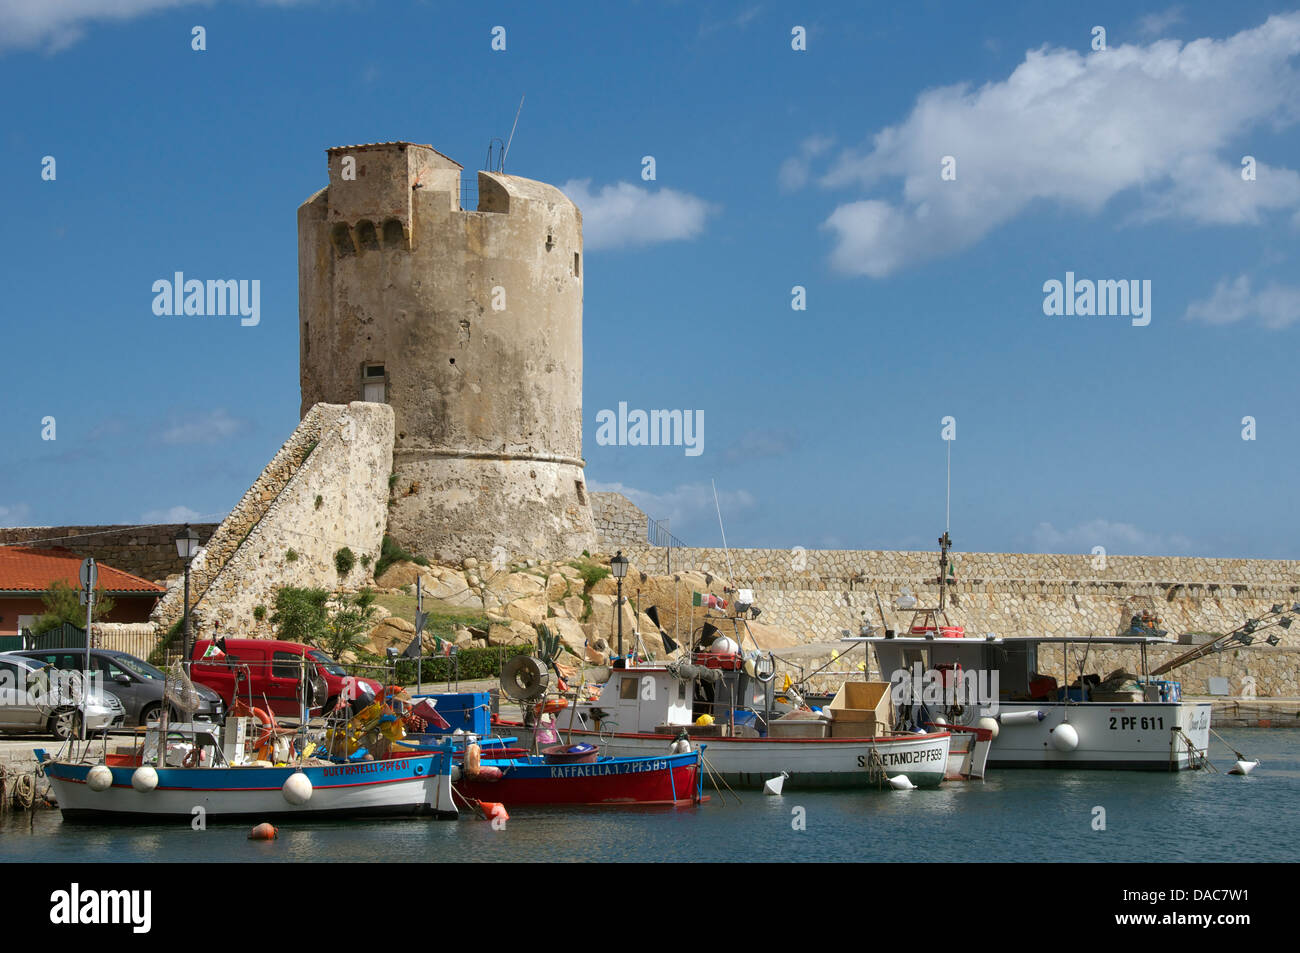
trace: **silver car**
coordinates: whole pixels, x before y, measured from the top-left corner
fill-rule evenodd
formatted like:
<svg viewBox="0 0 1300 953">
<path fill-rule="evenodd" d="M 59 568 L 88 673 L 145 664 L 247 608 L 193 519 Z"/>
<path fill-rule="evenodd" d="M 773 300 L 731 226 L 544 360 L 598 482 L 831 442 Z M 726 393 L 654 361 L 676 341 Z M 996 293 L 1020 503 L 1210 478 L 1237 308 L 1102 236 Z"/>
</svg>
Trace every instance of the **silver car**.
<svg viewBox="0 0 1300 953">
<path fill-rule="evenodd" d="M 0 732 L 34 734 L 49 734 L 60 740 L 80 735 L 84 720 L 91 733 L 121 725 L 125 718 L 125 708 L 113 693 L 93 688 L 84 694 L 78 685 L 70 685 L 52 668 L 30 658 L 6 653 L 0 655 Z"/>
</svg>

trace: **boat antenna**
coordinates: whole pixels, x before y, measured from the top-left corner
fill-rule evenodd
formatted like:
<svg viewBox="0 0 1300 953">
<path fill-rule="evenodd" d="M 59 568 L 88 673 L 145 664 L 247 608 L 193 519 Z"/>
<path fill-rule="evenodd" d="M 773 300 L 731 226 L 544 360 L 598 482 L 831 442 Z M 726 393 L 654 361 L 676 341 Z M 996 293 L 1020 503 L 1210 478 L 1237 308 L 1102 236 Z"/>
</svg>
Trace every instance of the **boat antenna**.
<svg viewBox="0 0 1300 953">
<path fill-rule="evenodd" d="M 518 119 L 521 112 L 525 97 L 521 94 L 521 99 L 511 131 L 502 153 L 500 173 L 504 174 L 505 167 L 505 163 L 515 130 L 517 127 Z"/>
<path fill-rule="evenodd" d="M 715 499 L 715 507 L 718 516 L 723 545 L 728 567 L 728 574 L 733 585 L 736 583 L 725 536 L 725 531 L 722 520 L 719 500 L 716 488 L 716 482 L 711 477 L 711 482 Z"/>
</svg>

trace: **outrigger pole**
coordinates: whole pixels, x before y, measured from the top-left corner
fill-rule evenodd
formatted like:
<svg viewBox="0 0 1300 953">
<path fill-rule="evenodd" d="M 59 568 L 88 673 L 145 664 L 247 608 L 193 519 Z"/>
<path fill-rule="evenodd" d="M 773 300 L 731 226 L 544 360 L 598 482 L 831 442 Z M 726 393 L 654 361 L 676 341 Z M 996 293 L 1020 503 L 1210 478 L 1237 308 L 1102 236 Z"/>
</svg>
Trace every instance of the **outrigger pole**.
<svg viewBox="0 0 1300 953">
<path fill-rule="evenodd" d="M 1300 602 L 1296 602 L 1288 609 L 1280 604 L 1273 605 L 1269 612 L 1256 619 L 1249 619 L 1244 623 L 1231 631 L 1200 645 L 1160 666 L 1150 673 L 1150 677 L 1158 676 L 1190 662 L 1226 648 L 1230 642 L 1237 641 L 1248 647 L 1254 640 L 1253 633 L 1274 627 L 1289 628 L 1294 620 L 1293 615 L 1300 614 Z M 1271 645 L 1276 645 L 1280 640 L 1275 633 L 1265 639 Z"/>
</svg>

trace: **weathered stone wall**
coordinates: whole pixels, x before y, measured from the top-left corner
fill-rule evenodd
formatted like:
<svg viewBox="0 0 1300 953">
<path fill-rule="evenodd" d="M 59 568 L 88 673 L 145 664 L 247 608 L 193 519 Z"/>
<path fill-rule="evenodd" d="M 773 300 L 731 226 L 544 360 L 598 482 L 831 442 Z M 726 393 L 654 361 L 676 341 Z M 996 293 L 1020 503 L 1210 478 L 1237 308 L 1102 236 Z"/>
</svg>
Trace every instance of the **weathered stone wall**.
<svg viewBox="0 0 1300 953">
<path fill-rule="evenodd" d="M 1300 601 L 1300 561 L 1199 558 L 1032 554 L 956 553 L 955 581 L 948 586 L 948 619 L 974 633 L 1012 637 L 1031 634 L 1063 636 L 1114 635 L 1126 629 L 1132 616 L 1142 610 L 1155 611 L 1170 634 L 1226 632 L 1280 604 L 1288 607 Z M 834 643 L 845 629 L 856 635 L 864 618 L 883 627 L 902 631 L 913 618 L 893 605 L 905 586 L 923 606 L 938 604 L 937 552 L 733 549 L 729 555 L 719 548 L 673 548 L 671 571 L 702 571 L 754 590 L 762 621 L 786 628 L 808 645 Z M 1209 676 L 1228 676 L 1233 691 L 1276 697 L 1300 695 L 1300 626 L 1268 630 L 1282 639 L 1279 647 L 1236 647 L 1182 667 L 1174 675 L 1190 693 L 1207 693 Z M 601 521 L 603 552 L 621 548 L 637 567 L 654 574 L 668 572 L 669 550 L 631 539 L 615 519 Z M 1138 670 L 1136 651 L 1094 648 L 1088 671 Z M 630 512 L 631 504 L 602 498 L 596 512 Z M 1151 649 L 1152 668 L 1187 649 Z M 1043 657 L 1044 672 L 1060 676 L 1061 661 Z M 808 670 L 830 659 L 830 647 L 806 664 Z"/>
<path fill-rule="evenodd" d="M 581 457 L 582 315 L 582 214 L 556 187 L 515 176 L 479 171 L 479 206 L 473 211 L 460 208 L 460 165 L 427 146 L 397 141 L 329 149 L 329 185 L 299 208 L 300 357 L 303 412 L 318 401 L 343 402 L 362 399 L 369 367 L 396 419 L 394 504 L 389 515 L 389 534 L 409 551 L 444 561 L 491 557 L 499 546 L 508 555 L 548 558 L 575 555 L 595 545 Z M 355 163 L 355 176 L 344 175 L 346 159 Z"/>
<path fill-rule="evenodd" d="M 1238 646 L 1185 664 L 1160 678 L 1180 682 L 1184 695 L 1210 695 L 1210 677 L 1226 677 L 1230 696 L 1241 698 L 1300 698 L 1300 648 L 1289 646 L 1272 647 L 1258 643 L 1248 648 Z M 1081 664 L 1086 673 L 1105 677 L 1120 668 L 1136 675 L 1141 672 L 1140 652 L 1135 649 L 1112 647 L 1087 647 L 1081 643 L 1071 645 L 1068 679 L 1062 677 L 1067 662 L 1060 652 L 1044 648 L 1039 651 L 1039 672 L 1056 678 L 1060 684 L 1072 683 L 1078 677 Z M 840 644 L 835 646 L 821 646 L 820 651 L 786 652 L 777 648 L 776 653 L 779 657 L 791 656 L 791 664 L 781 663 L 781 671 L 790 670 L 795 677 L 801 672 L 809 673 L 824 666 L 827 674 L 813 677 L 809 683 L 814 690 L 836 690 L 845 677 L 863 678 L 858 666 L 863 660 L 861 645 Z M 1151 671 L 1189 650 L 1191 646 L 1165 646 L 1148 648 L 1148 660 Z M 868 678 L 889 680 L 891 673 L 878 671 L 878 661 L 872 651 Z M 838 652 L 838 659 L 831 659 L 831 651 Z"/>
<path fill-rule="evenodd" d="M 313 408 L 193 562 L 191 586 L 192 632 L 208 636 L 219 621 L 222 633 L 234 635 L 270 635 L 269 620 L 277 588 L 288 585 L 341 589 L 361 587 L 370 577 L 372 564 L 378 557 L 385 527 L 389 476 L 392 466 L 393 414 L 386 404 L 355 402 L 346 406 L 320 404 Z M 180 585 L 175 583 L 154 612 L 153 619 L 165 628 L 180 617 L 183 598 Z M 356 561 L 350 572 L 340 575 L 335 566 L 335 554 L 343 547 L 351 549 Z M 266 608 L 266 618 L 258 622 L 253 613 L 258 605 Z"/>
<path fill-rule="evenodd" d="M 594 492 L 589 494 L 594 525 L 601 549 L 612 553 L 622 549 L 647 547 L 647 516 L 641 509 L 621 494 L 610 492 Z"/>
<path fill-rule="evenodd" d="M 30 543 L 35 546 L 62 547 L 121 570 L 161 584 L 171 574 L 183 571 L 183 565 L 176 552 L 174 538 L 183 528 L 183 524 L 147 525 L 118 525 L 0 528 L 0 544 Z M 198 534 L 201 543 L 207 543 L 218 523 L 196 523 L 191 525 Z"/>
</svg>

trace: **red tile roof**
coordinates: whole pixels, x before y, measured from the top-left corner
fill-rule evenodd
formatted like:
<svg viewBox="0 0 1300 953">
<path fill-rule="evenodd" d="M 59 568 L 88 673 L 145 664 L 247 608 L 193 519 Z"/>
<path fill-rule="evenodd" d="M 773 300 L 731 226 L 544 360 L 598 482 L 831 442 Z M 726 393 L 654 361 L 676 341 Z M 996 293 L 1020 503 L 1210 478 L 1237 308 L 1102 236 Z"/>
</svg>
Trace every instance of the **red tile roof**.
<svg viewBox="0 0 1300 953">
<path fill-rule="evenodd" d="M 79 570 L 84 557 L 62 547 L 38 548 L 15 546 L 0 546 L 0 591 L 25 591 L 44 592 L 54 581 L 63 581 L 75 589 L 80 588 Z M 98 586 L 109 593 L 159 594 L 166 590 L 149 581 L 98 562 Z"/>
</svg>

